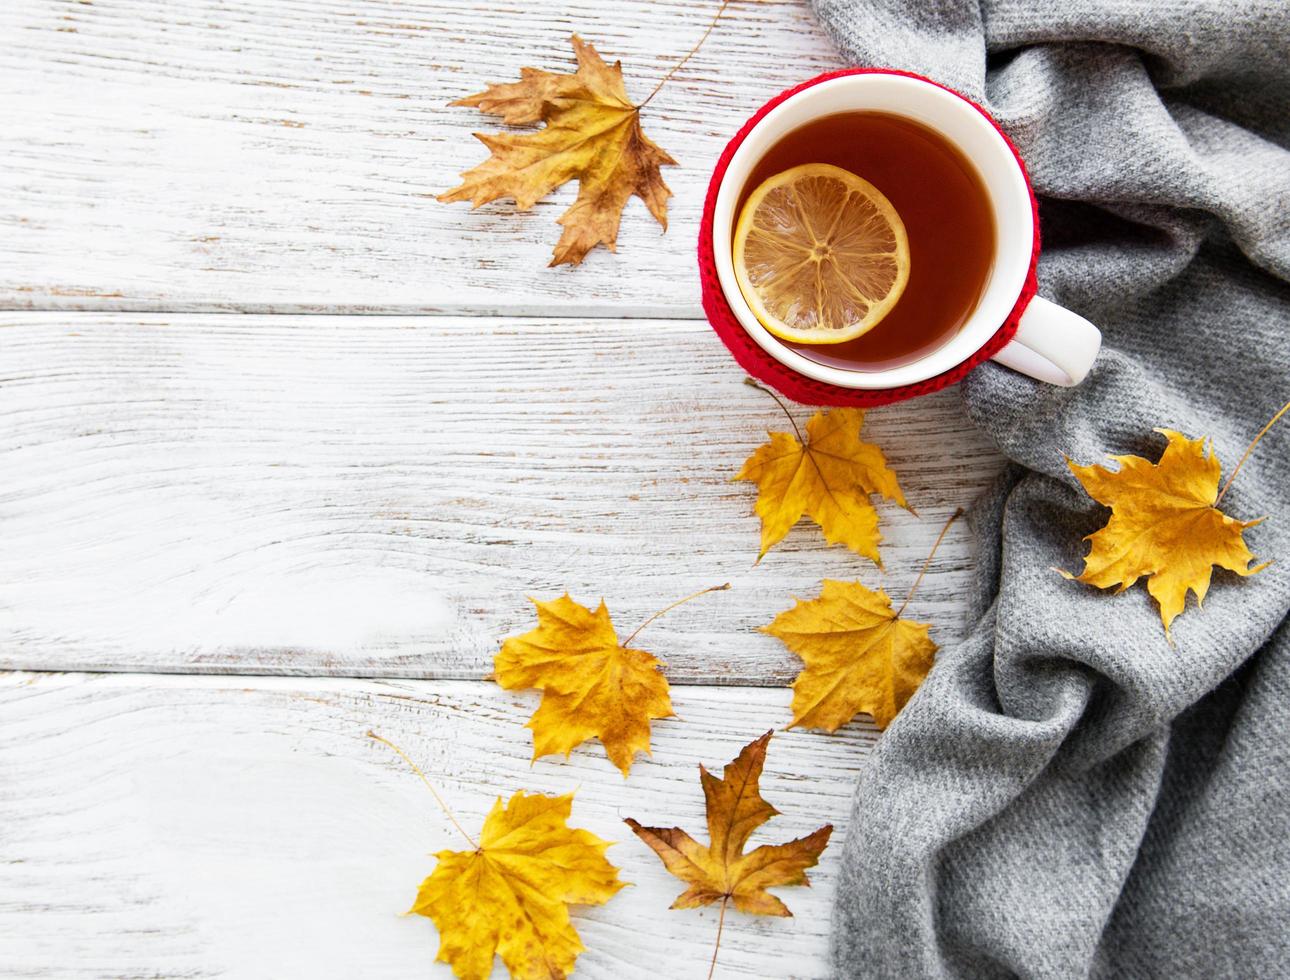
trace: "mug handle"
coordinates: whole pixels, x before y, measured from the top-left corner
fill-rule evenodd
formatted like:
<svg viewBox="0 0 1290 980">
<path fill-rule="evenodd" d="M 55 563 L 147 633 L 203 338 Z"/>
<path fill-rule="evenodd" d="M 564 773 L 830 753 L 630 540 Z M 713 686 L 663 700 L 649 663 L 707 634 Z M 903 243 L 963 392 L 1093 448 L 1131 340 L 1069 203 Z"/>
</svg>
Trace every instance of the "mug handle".
<svg viewBox="0 0 1290 980">
<path fill-rule="evenodd" d="M 1032 378 L 1063 387 L 1077 386 L 1090 371 L 1101 345 L 1101 332 L 1085 318 L 1036 295 L 1022 314 L 1017 332 L 1013 340 L 991 359 Z"/>
</svg>

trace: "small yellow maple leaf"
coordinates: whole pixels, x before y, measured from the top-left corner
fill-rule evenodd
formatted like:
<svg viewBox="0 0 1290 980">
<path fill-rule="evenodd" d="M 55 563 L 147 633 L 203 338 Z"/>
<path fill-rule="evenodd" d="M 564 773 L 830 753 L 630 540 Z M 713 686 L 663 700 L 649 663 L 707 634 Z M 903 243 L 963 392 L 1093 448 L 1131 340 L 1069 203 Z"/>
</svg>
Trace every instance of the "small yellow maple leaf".
<svg viewBox="0 0 1290 980">
<path fill-rule="evenodd" d="M 901 619 L 884 590 L 872 591 L 858 582 L 824 580 L 820 598 L 797 601 L 793 608 L 779 614 L 763 631 L 779 638 L 805 665 L 793 683 L 792 720 L 788 727 L 801 726 L 835 731 L 861 712 L 870 714 L 879 728 L 885 728 L 910 698 L 931 669 L 938 646 L 929 638 L 929 625 Z"/>
<path fill-rule="evenodd" d="M 1155 429 L 1168 440 L 1158 464 L 1134 455 L 1109 457 L 1120 465 L 1116 472 L 1100 465 L 1083 466 L 1066 459 L 1069 467 L 1091 498 L 1113 510 L 1107 525 L 1085 538 L 1092 543 L 1083 571 L 1077 576 L 1058 570 L 1065 578 L 1123 592 L 1145 576 L 1148 593 L 1157 601 L 1167 638 L 1173 621 L 1183 611 L 1189 589 L 1202 604 L 1209 587 L 1214 565 L 1247 577 L 1267 567 L 1267 563 L 1249 567 L 1254 558 L 1243 539 L 1243 532 L 1263 519 L 1241 522 L 1217 510 L 1221 466 L 1207 439 L 1191 439 L 1173 430 Z"/>
<path fill-rule="evenodd" d="M 681 828 L 644 827 L 631 817 L 624 820 L 635 833 L 656 852 L 669 872 L 689 885 L 670 907 L 683 909 L 730 902 L 740 911 L 768 916 L 792 916 L 785 903 L 765 890 L 771 887 L 807 884 L 806 870 L 815 865 L 833 830 L 828 824 L 809 835 L 782 845 L 762 845 L 745 854 L 743 849 L 752 833 L 779 812 L 760 795 L 759 784 L 771 731 L 741 749 L 737 759 L 725 766 L 722 779 L 712 776 L 701 764 L 700 775 L 705 797 L 710 845 L 701 845 Z"/>
<path fill-rule="evenodd" d="M 573 75 L 522 68 L 519 82 L 493 84 L 484 91 L 452 103 L 500 116 L 510 126 L 544 122 L 546 127 L 532 133 L 474 134 L 493 154 L 483 163 L 462 174 L 463 183 L 437 197 L 442 203 L 469 200 L 473 207 L 507 196 L 523 211 L 571 179 L 580 180 L 576 202 L 557 220 L 564 228 L 550 264 L 579 264 L 591 249 L 602 243 L 614 252 L 622 210 L 632 195 L 639 196 L 657 221 L 666 229 L 667 198 L 672 194 L 661 178 L 660 167 L 676 162 L 642 132 L 638 108 L 627 96 L 619 61 L 607 66 L 592 46 L 575 35 L 571 38 L 579 67 Z"/>
<path fill-rule="evenodd" d="M 600 738 L 609 759 L 627 776 L 637 751 L 649 752 L 651 719 L 673 716 L 668 682 L 659 669 L 662 662 L 646 652 L 620 644 L 603 600 L 594 612 L 566 596 L 547 602 L 535 600 L 539 626 L 527 633 L 506 639 L 495 659 L 495 678 L 505 689 L 536 688 L 542 690 L 542 701 L 527 726 L 533 731 L 534 759 L 549 754 L 569 754 L 574 747 L 591 738 Z"/>
<path fill-rule="evenodd" d="M 441 934 L 437 959 L 448 963 L 462 980 L 483 980 L 492 973 L 495 954 L 499 956 L 515 980 L 549 980 L 567 977 L 584 947 L 570 920 L 568 905 L 602 905 L 626 884 L 604 854 L 610 844 L 588 831 L 567 826 L 573 795 L 554 797 L 518 791 L 504 807 L 499 797 L 486 818 L 477 848 L 469 851 L 439 851 L 434 872 L 421 885 L 411 912 L 431 918 Z"/>
<path fill-rule="evenodd" d="M 748 458 L 735 480 L 755 482 L 759 489 L 755 510 L 762 522 L 759 561 L 804 514 L 819 524 L 829 544 L 842 544 L 880 565 L 878 516 L 869 496 L 875 493 L 908 508 L 894 472 L 888 466 L 880 448 L 859 438 L 864 419 L 863 409 L 841 408 L 818 412 L 807 422 L 805 443 L 790 414 L 796 436 L 781 432 L 769 433 L 769 439 Z"/>
</svg>

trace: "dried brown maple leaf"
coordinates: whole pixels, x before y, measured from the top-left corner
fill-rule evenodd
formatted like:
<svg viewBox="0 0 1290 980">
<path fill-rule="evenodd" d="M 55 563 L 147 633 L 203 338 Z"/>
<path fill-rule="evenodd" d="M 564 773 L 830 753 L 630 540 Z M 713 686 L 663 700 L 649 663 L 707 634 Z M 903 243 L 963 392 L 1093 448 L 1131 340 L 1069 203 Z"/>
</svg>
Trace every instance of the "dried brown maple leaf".
<svg viewBox="0 0 1290 980">
<path fill-rule="evenodd" d="M 462 184 L 438 196 L 440 202 L 470 201 L 473 207 L 505 197 L 511 197 L 523 211 L 568 181 L 578 179 L 580 190 L 574 204 L 557 220 L 564 228 L 550 264 L 579 264 L 591 249 L 602 243 L 615 252 L 621 214 L 631 195 L 639 196 L 666 231 L 669 190 L 661 178 L 660 167 L 677 162 L 647 137 L 640 126 L 639 107 L 628 98 L 619 61 L 609 67 L 590 44 L 573 35 L 572 42 L 579 66 L 574 74 L 548 72 L 525 67 L 518 82 L 492 84 L 484 91 L 452 103 L 500 116 L 509 126 L 545 122 L 543 129 L 529 133 L 474 134 L 493 154 L 485 162 L 462 174 Z"/>
<path fill-rule="evenodd" d="M 717 939 L 718 948 L 727 905 L 733 903 L 737 910 L 753 914 L 785 917 L 793 915 L 784 903 L 765 889 L 772 887 L 809 884 L 805 871 L 816 864 L 830 837 L 833 827 L 827 824 L 805 837 L 781 845 L 761 845 L 744 854 L 744 849 L 751 834 L 779 812 L 761 797 L 759 784 L 771 731 L 742 748 L 737 758 L 725 767 L 722 778 L 713 777 L 701 764 L 700 775 L 705 797 L 710 844 L 702 845 L 680 828 L 644 827 L 631 817 L 625 820 L 634 833 L 656 852 L 669 872 L 689 885 L 670 907 L 677 910 L 722 903 Z"/>
</svg>

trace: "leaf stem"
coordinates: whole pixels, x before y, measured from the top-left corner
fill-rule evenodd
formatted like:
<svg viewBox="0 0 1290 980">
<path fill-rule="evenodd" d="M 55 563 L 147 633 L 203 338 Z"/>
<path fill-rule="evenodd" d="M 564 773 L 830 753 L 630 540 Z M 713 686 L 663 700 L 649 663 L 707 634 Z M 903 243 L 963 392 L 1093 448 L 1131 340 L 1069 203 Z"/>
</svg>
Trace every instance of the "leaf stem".
<svg viewBox="0 0 1290 980">
<path fill-rule="evenodd" d="M 936 553 L 951 525 L 964 513 L 963 508 L 959 506 L 949 518 L 934 543 L 919 573 L 901 607 L 896 613 L 894 618 L 898 619 L 905 610 L 925 576 Z"/>
<path fill-rule="evenodd" d="M 1238 473 L 1264 435 L 1269 431 L 1276 422 L 1290 410 L 1290 401 L 1288 401 L 1259 432 L 1250 444 L 1218 494 L 1213 506 L 1217 507 Z"/>
<path fill-rule="evenodd" d="M 681 60 L 669 70 L 665 76 L 659 81 L 643 102 L 636 106 L 637 111 L 644 108 L 667 82 L 697 53 L 713 30 L 728 6 L 730 0 L 722 0 L 716 12 L 699 40 Z"/>
<path fill-rule="evenodd" d="M 767 394 L 774 399 L 790 422 L 796 434 L 799 443 L 805 442 L 800 429 L 794 418 L 783 401 L 776 392 L 771 389 L 766 387 L 749 377 L 745 377 L 744 384 L 754 388 Z"/>
<path fill-rule="evenodd" d="M 636 630 L 620 645 L 626 648 L 630 642 L 649 624 L 673 609 L 703 595 L 717 591 L 724 591 L 731 588 L 730 582 L 724 584 L 705 588 L 677 601 L 654 613 L 638 626 Z"/>
<path fill-rule="evenodd" d="M 708 975 L 708 980 L 712 980 L 714 974 L 721 941 L 724 924 L 724 920 L 729 899 L 729 895 L 723 895 L 719 916 L 718 926 L 713 954 Z"/>
<path fill-rule="evenodd" d="M 457 831 L 467 840 L 473 850 L 479 850 L 479 846 L 469 834 L 465 831 L 443 799 L 422 771 L 404 751 L 392 742 L 370 730 L 366 732 L 367 737 L 382 743 L 398 754 L 420 778 Z"/>
</svg>

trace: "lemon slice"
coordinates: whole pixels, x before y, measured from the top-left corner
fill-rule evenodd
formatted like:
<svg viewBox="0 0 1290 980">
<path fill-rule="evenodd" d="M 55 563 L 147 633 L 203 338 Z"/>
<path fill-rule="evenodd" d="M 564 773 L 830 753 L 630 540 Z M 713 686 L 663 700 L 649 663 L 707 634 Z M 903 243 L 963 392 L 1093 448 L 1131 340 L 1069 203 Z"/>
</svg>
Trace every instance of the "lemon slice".
<svg viewBox="0 0 1290 980">
<path fill-rule="evenodd" d="M 857 338 L 875 327 L 897 303 L 908 282 L 910 267 L 908 239 L 900 216 L 879 189 L 849 171 L 827 164 L 805 164 L 770 177 L 749 196 L 740 213 L 734 236 L 733 257 L 736 277 L 744 297 L 760 323 L 777 338 L 801 343 L 834 344 Z"/>
</svg>

